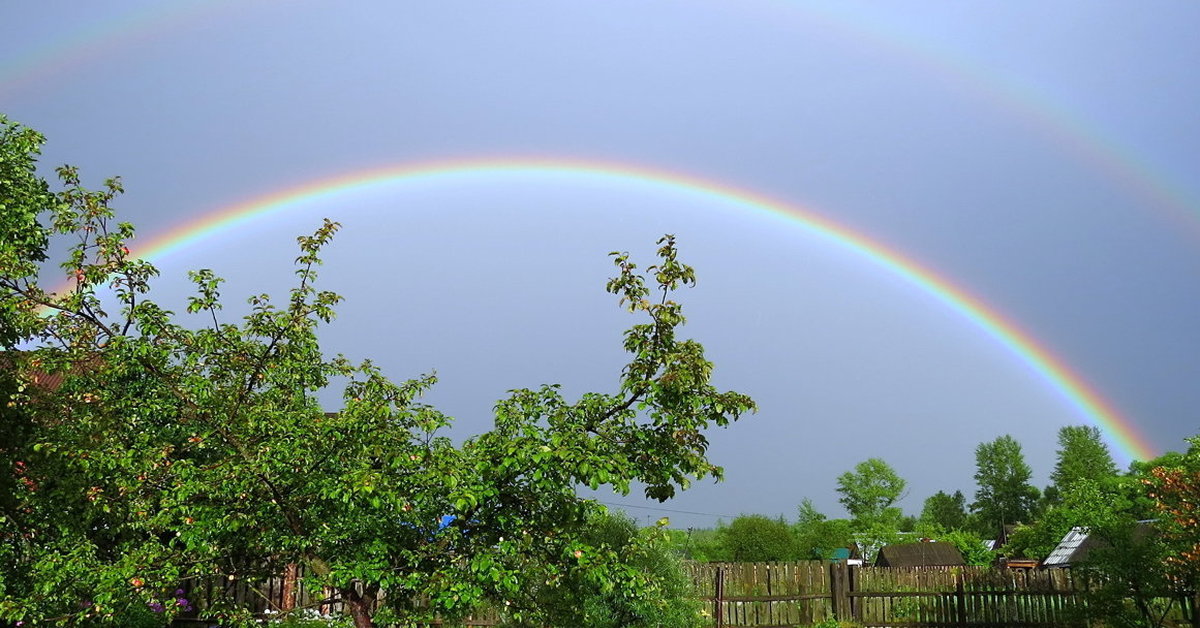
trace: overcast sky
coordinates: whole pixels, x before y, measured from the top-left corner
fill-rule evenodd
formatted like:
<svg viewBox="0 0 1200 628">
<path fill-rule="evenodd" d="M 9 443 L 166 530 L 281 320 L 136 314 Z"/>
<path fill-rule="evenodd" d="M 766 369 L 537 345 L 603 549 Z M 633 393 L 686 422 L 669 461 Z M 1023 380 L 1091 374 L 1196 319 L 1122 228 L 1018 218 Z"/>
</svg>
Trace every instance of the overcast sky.
<svg viewBox="0 0 1200 628">
<path fill-rule="evenodd" d="M 42 166 L 77 164 L 90 185 L 120 174 L 128 191 L 117 205 L 144 241 L 250 199 L 357 172 L 457 160 L 590 162 L 705 181 L 800 209 L 892 251 L 1005 318 L 1106 399 L 1157 454 L 1200 432 L 1200 41 L 1200 4 L 1178 0 L 978 3 L 647 0 L 481 2 L 147 1 L 94 3 L 42 0 L 9 6 L 0 29 L 0 111 L 48 135 Z M 713 458 L 728 469 L 725 484 L 701 484 L 664 507 L 699 514 L 632 509 L 641 518 L 670 514 L 676 526 L 713 526 L 718 516 L 754 512 L 791 517 L 803 497 L 837 517 L 835 477 L 867 457 L 882 457 L 909 481 L 908 512 L 937 490 L 973 492 L 974 446 L 1008 433 L 1020 440 L 1040 485 L 1052 469 L 1058 427 L 1092 422 L 1055 384 L 970 318 L 874 258 L 805 229 L 801 222 L 665 181 L 529 169 L 410 178 L 288 206 L 155 259 L 164 272 L 155 294 L 180 308 L 189 268 L 210 267 L 229 278 L 229 299 L 288 288 L 294 239 L 328 216 L 345 224 L 322 275 L 348 299 L 325 336 L 329 350 L 377 360 L 396 379 L 436 370 L 442 381 L 430 400 L 458 418 L 460 436 L 488 429 L 491 405 L 510 388 L 560 382 L 570 394 L 613 389 L 621 363 L 620 334 L 632 322 L 603 290 L 612 250 L 630 250 L 647 263 L 658 235 L 674 232 L 700 283 L 684 295 L 690 334 L 706 344 L 720 385 L 752 394 L 762 410 L 728 430 L 711 432 Z M 640 498 L 604 496 L 603 500 L 645 506 Z M 1133 453 L 1112 441 L 1121 465 Z"/>
</svg>

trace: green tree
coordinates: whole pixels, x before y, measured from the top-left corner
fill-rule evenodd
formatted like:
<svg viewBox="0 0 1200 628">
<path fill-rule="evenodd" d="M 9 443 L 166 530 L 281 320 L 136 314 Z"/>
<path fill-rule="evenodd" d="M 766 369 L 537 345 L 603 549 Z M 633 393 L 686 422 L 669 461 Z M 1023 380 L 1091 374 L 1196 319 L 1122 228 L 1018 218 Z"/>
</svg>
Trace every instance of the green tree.
<svg viewBox="0 0 1200 628">
<path fill-rule="evenodd" d="M 985 540 L 975 533 L 968 530 L 956 529 L 937 535 L 937 541 L 952 543 L 960 551 L 966 564 L 974 566 L 987 566 L 993 564 L 996 558 L 996 553 L 985 545 Z"/>
<path fill-rule="evenodd" d="M 798 520 L 793 526 L 793 534 L 796 539 L 798 555 L 802 559 L 831 559 L 835 549 L 849 547 L 854 543 L 853 529 L 850 521 L 845 519 L 829 519 L 815 507 L 810 499 L 805 498 L 798 508 Z"/>
<path fill-rule="evenodd" d="M 857 464 L 853 471 L 847 471 L 837 478 L 837 492 L 842 496 L 838 499 L 856 523 L 864 526 L 878 523 L 897 524 L 902 514 L 899 508 L 892 506 L 902 496 L 906 483 L 886 462 L 878 458 L 871 458 Z"/>
<path fill-rule="evenodd" d="M 981 443 L 976 450 L 977 471 L 974 476 L 977 484 L 975 499 L 971 506 L 978 519 L 979 532 L 986 536 L 995 534 L 1004 525 L 1032 520 L 1039 494 L 1038 490 L 1030 484 L 1031 470 L 1025 462 L 1020 444 L 1008 434 L 987 443 Z"/>
<path fill-rule="evenodd" d="M 1101 482 L 1082 480 L 1073 483 L 1062 507 L 1054 510 L 1070 512 L 1075 523 L 1087 533 L 1093 544 L 1082 562 L 1071 567 L 1086 585 L 1087 620 L 1109 626 L 1167 626 L 1169 615 L 1178 608 L 1179 594 L 1188 589 L 1185 582 L 1175 579 L 1169 568 L 1171 557 L 1176 556 L 1157 523 L 1141 519 L 1145 500 L 1143 477 L 1126 476 Z"/>
<path fill-rule="evenodd" d="M 963 530 L 968 524 L 968 514 L 966 508 L 966 499 L 962 492 L 956 490 L 953 495 L 948 494 L 943 491 L 939 491 L 925 500 L 920 518 L 920 524 L 925 528 L 942 531 Z"/>
<path fill-rule="evenodd" d="M 1153 510 L 1157 527 L 1169 551 L 1165 563 L 1170 578 L 1181 590 L 1200 591 L 1200 496 L 1200 436 L 1189 438 L 1189 450 L 1173 464 L 1154 466 L 1141 480 L 1147 497 L 1153 500 Z"/>
<path fill-rule="evenodd" d="M 796 541 L 787 523 L 781 518 L 773 519 L 764 515 L 740 515 L 727 525 L 718 527 L 717 534 L 724 553 L 730 560 L 740 562 L 756 562 L 793 560 L 797 558 L 797 550 Z"/>
<path fill-rule="evenodd" d="M 264 294 L 250 298 L 250 313 L 236 323 L 223 321 L 219 279 L 206 269 L 191 274 L 197 290 L 187 308 L 212 322 L 189 329 L 146 297 L 155 268 L 128 255 L 133 226 L 115 222 L 110 204 L 121 190 L 115 179 L 98 193 L 83 188 L 73 169 L 59 169 L 65 188 L 46 199 L 30 167 L 38 139 L 9 124 L 3 137 L 25 138 L 0 149 L 17 166 L 0 194 L 37 221 L 4 219 L 3 227 L 24 236 L 0 239 L 0 296 L 6 333 L 29 350 L 5 355 L 16 383 L 3 417 L 26 416 L 31 435 L 4 448 L 4 468 L 13 470 L 0 526 L 0 620 L 132 626 L 136 617 L 158 610 L 179 583 L 192 575 L 260 583 L 294 562 L 306 565 L 310 587 L 345 603 L 358 627 L 460 615 L 485 598 L 509 603 L 513 621 L 538 621 L 540 611 L 522 592 L 580 578 L 604 591 L 619 589 L 632 599 L 658 594 L 652 577 L 627 562 L 633 553 L 590 541 L 585 533 L 599 506 L 576 495 L 575 486 L 607 486 L 624 495 L 640 482 L 650 498 L 666 499 L 695 479 L 722 474 L 706 457 L 705 427 L 727 425 L 755 407 L 746 395 L 714 389 L 701 344 L 676 336 L 685 318 L 671 294 L 696 280 L 669 236 L 661 239 L 657 263 L 643 274 L 626 254 L 613 254 L 618 273 L 606 286 L 626 310 L 642 318 L 624 334 L 629 359 L 612 391 L 567 400 L 554 385 L 512 391 L 495 406 L 494 429 L 457 445 L 442 433 L 452 420 L 418 399 L 436 382 L 431 375 L 394 383 L 371 363 L 323 356 L 316 332 L 333 317 L 340 296 L 316 287 L 320 253 L 339 226 L 328 221 L 311 236 L 300 237 L 296 285 L 279 305 Z M 49 295 L 38 286 L 45 241 L 57 233 L 74 242 L 62 265 L 73 281 L 65 295 Z M 217 600 L 212 612 L 227 625 L 251 625 L 254 619 L 232 600 Z M 326 413 L 315 397 L 336 379 L 347 381 L 338 413 Z M 47 373 L 61 379 L 61 386 L 39 386 Z"/>
<path fill-rule="evenodd" d="M 1117 469 L 1107 446 L 1103 441 L 1099 429 L 1093 426 L 1063 426 L 1058 433 L 1059 446 L 1056 465 L 1050 476 L 1053 490 L 1058 499 L 1071 490 L 1073 484 L 1081 480 L 1102 481 L 1116 475 Z"/>
<path fill-rule="evenodd" d="M 839 500 L 851 516 L 855 540 L 865 560 L 871 561 L 882 546 L 899 541 L 903 514 L 900 508 L 893 505 L 903 494 L 906 483 L 886 462 L 878 458 L 871 458 L 856 465 L 853 471 L 847 471 L 837 478 L 837 491 L 841 496 Z"/>
<path fill-rule="evenodd" d="M 702 562 L 727 562 L 732 560 L 722 543 L 719 531 L 725 525 L 720 521 L 717 528 L 690 529 L 686 531 L 686 536 L 683 542 L 681 554 L 687 559 Z"/>
<path fill-rule="evenodd" d="M 639 530 L 631 516 L 617 512 L 602 512 L 592 514 L 580 540 L 591 546 L 623 555 L 625 563 L 647 578 L 648 589 L 654 589 L 641 596 L 631 596 L 621 587 L 604 585 L 580 570 L 566 574 L 561 581 L 547 587 L 543 582 L 521 592 L 529 598 L 528 606 L 536 606 L 542 610 L 537 622 L 511 622 L 511 626 L 587 626 L 597 628 L 698 628 L 702 623 L 700 604 L 692 595 L 692 586 L 679 557 L 674 553 L 669 531 L 659 526 Z"/>
</svg>

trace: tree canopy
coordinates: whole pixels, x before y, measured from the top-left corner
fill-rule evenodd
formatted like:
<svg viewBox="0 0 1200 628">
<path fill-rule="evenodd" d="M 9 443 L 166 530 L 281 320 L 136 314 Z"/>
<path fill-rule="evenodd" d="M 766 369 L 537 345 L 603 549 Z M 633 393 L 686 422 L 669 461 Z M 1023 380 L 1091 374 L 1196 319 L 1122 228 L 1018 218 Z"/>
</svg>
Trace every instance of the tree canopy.
<svg viewBox="0 0 1200 628">
<path fill-rule="evenodd" d="M 837 491 L 840 495 L 839 501 L 855 521 L 866 525 L 894 521 L 898 523 L 901 513 L 893 504 L 902 496 L 906 483 L 886 462 L 878 458 L 871 458 L 857 464 L 853 471 L 847 471 L 837 478 Z"/>
<path fill-rule="evenodd" d="M 948 494 L 943 491 L 939 491 L 925 500 L 920 518 L 920 524 L 942 531 L 949 531 L 966 529 L 968 522 L 968 514 L 966 510 L 966 499 L 962 492 L 956 490 L 953 495 Z"/>
<path fill-rule="evenodd" d="M 798 556 L 796 541 L 787 523 L 781 518 L 773 519 L 764 515 L 741 515 L 727 525 L 718 526 L 717 537 L 729 560 L 741 562 L 753 562 L 795 560 Z"/>
<path fill-rule="evenodd" d="M 1011 435 L 1004 435 L 990 442 L 982 443 L 976 448 L 976 462 L 977 470 L 974 476 L 977 484 L 975 499 L 971 506 L 973 513 L 976 514 L 980 533 L 985 535 L 994 534 L 1004 525 L 1032 521 L 1039 493 L 1030 483 L 1031 471 L 1024 458 L 1020 444 Z"/>
<path fill-rule="evenodd" d="M 357 625 L 461 614 L 483 599 L 507 602 L 515 619 L 536 619 L 540 609 L 522 593 L 530 581 L 543 589 L 582 579 L 605 591 L 619 585 L 631 597 L 656 595 L 651 577 L 625 563 L 629 553 L 583 534 L 599 506 L 576 495 L 576 486 L 606 487 L 625 495 L 637 481 L 649 496 L 663 501 L 701 477 L 721 477 L 722 470 L 707 459 L 706 427 L 727 425 L 755 408 L 747 395 L 715 389 L 701 344 L 677 335 L 685 319 L 673 293 L 696 282 L 693 270 L 679 260 L 672 236 L 659 240 L 658 261 L 643 272 L 625 253 L 613 253 L 616 274 L 606 287 L 624 309 L 640 318 L 623 336 L 629 358 L 611 390 L 566 399 L 556 384 L 512 391 L 495 405 L 494 429 L 456 444 L 444 434 L 452 419 L 419 400 L 437 381 L 431 374 L 394 382 L 372 363 L 322 353 L 317 330 L 334 317 L 339 295 L 317 287 L 321 253 L 340 226 L 328 220 L 310 236 L 299 237 L 295 287 L 279 302 L 266 294 L 249 297 L 250 313 L 235 322 L 223 318 L 221 279 L 205 269 L 190 274 L 196 290 L 187 308 L 210 323 L 190 328 L 147 297 L 156 268 L 128 253 L 133 226 L 116 222 L 112 203 L 122 189 L 119 180 L 109 180 L 101 192 L 85 189 L 73 168 L 59 169 L 63 189 L 54 193 L 34 170 L 40 135 L 0 119 L 0 199 L 0 320 L 9 390 L 3 418 L 5 483 L 0 488 L 0 620 L 135 625 L 138 616 L 179 613 L 190 604 L 169 604 L 179 583 L 196 576 L 258 583 L 294 563 L 305 566 L 311 586 L 346 604 Z M 52 294 L 40 287 L 51 237 L 72 242 L 61 266 L 72 282 L 65 294 Z M 253 619 L 232 600 L 216 599 L 209 612 L 229 625 L 250 625 Z M 337 381 L 346 381 L 337 411 L 325 412 L 316 395 Z"/>
<path fill-rule="evenodd" d="M 1050 476 L 1053 486 L 1060 497 L 1071 490 L 1073 484 L 1080 481 L 1101 481 L 1116 475 L 1117 469 L 1107 445 L 1103 442 L 1099 429 L 1093 426 L 1063 426 L 1058 433 L 1059 446 L 1055 467 Z"/>
</svg>

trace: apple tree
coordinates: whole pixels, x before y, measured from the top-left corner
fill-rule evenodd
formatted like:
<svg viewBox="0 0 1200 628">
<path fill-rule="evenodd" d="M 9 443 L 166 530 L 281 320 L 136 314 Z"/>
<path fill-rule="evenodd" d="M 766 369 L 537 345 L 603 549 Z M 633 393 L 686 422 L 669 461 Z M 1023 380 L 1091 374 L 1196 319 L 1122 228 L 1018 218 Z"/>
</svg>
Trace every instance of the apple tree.
<svg viewBox="0 0 1200 628">
<path fill-rule="evenodd" d="M 640 553 L 595 541 L 584 532 L 600 506 L 577 495 L 577 487 L 607 487 L 624 495 L 640 484 L 648 496 L 663 501 L 699 478 L 721 477 L 722 469 L 708 460 L 706 428 L 727 425 L 755 408 L 748 396 L 714 388 L 702 345 L 677 333 L 686 320 L 673 294 L 696 281 L 693 269 L 679 261 L 673 237 L 660 240 L 657 263 L 642 271 L 627 254 L 613 254 L 617 272 L 606 288 L 630 314 L 640 318 L 623 336 L 629 358 L 610 390 L 569 399 L 554 385 L 512 391 L 495 405 L 494 428 L 457 444 L 446 433 L 453 420 L 420 400 L 436 381 L 431 374 L 394 382 L 372 363 L 323 354 L 317 331 L 334 317 L 339 295 L 317 287 L 320 255 L 339 227 L 330 221 L 299 241 L 295 285 L 283 300 L 253 295 L 247 316 L 230 321 L 223 314 L 220 278 L 205 269 L 190 274 L 196 290 L 186 309 L 206 324 L 167 311 L 148 297 L 155 267 L 129 254 L 132 225 L 116 222 L 111 204 L 122 189 L 115 179 L 98 192 L 85 189 L 72 168 L 58 170 L 64 188 L 54 193 L 33 171 L 40 136 L 2 120 L 0 190 L 6 206 L 0 225 L 0 305 L 5 373 L 0 518 L 0 620 L 78 625 L 138 625 L 191 611 L 230 625 L 251 625 L 255 619 L 244 604 L 215 592 L 200 608 L 181 582 L 243 583 L 251 589 L 298 564 L 308 589 L 327 593 L 313 604 L 341 603 L 359 627 L 454 617 L 490 600 L 516 621 L 536 621 L 545 614 L 525 591 L 545 592 L 562 583 L 651 600 L 661 591 L 653 576 L 627 559 Z M 72 287 L 59 295 L 40 287 L 47 270 L 48 240 L 71 243 L 62 265 Z M 327 413 L 316 397 L 336 381 L 346 382 L 337 411 Z"/>
</svg>

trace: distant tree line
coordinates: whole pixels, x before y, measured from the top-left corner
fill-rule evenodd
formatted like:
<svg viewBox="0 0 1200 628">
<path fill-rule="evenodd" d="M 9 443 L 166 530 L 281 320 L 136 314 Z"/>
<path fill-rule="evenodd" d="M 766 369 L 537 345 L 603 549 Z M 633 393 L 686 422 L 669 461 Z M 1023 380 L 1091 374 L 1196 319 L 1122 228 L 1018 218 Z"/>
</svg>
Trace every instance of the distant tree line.
<svg viewBox="0 0 1200 628">
<path fill-rule="evenodd" d="M 835 488 L 847 516 L 834 519 L 819 511 L 807 497 L 799 504 L 795 520 L 749 513 L 707 529 L 672 532 L 676 551 L 687 558 L 704 561 L 782 561 L 832 558 L 839 548 L 855 547 L 869 563 L 884 544 L 927 539 L 955 544 L 968 564 L 988 565 L 999 557 L 1044 560 L 1075 527 L 1095 538 L 1085 561 L 1072 565 L 1081 577 L 1090 578 L 1094 585 L 1089 612 L 1113 625 L 1161 625 L 1181 596 L 1195 596 L 1200 578 L 1200 436 L 1189 439 L 1186 453 L 1170 452 L 1152 460 L 1133 462 L 1125 472 L 1119 471 L 1097 427 L 1069 426 L 1059 429 L 1057 454 L 1049 485 L 1040 490 L 1031 483 L 1032 472 L 1016 439 L 1006 434 L 976 447 L 975 491 L 972 501 L 960 490 L 940 490 L 926 498 L 918 516 L 904 514 L 896 504 L 904 494 L 906 483 L 883 459 L 871 458 L 838 476 Z M 1007 529 L 1007 541 L 997 547 L 987 543 L 1001 538 Z"/>
</svg>

